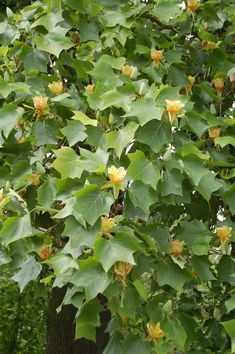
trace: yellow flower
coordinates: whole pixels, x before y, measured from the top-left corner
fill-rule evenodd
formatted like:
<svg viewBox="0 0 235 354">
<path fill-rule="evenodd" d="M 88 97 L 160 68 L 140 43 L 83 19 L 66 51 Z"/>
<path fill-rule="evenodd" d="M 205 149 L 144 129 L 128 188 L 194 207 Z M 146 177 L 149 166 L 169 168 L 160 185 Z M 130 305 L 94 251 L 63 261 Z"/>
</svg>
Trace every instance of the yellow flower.
<svg viewBox="0 0 235 354">
<path fill-rule="evenodd" d="M 4 196 L 3 189 L 0 189 L 0 202 L 2 202 L 4 200 Z"/>
<path fill-rule="evenodd" d="M 52 255 L 52 250 L 50 246 L 48 247 L 44 246 L 40 248 L 38 252 L 37 252 L 41 259 L 46 260 L 50 259 Z"/>
<path fill-rule="evenodd" d="M 131 78 L 136 68 L 135 66 L 123 65 L 121 68 L 122 74 L 128 77 L 129 78 Z"/>
<path fill-rule="evenodd" d="M 174 240 L 172 240 L 170 244 L 171 254 L 175 256 L 177 256 L 181 254 L 182 254 L 183 251 L 184 241 Z"/>
<path fill-rule="evenodd" d="M 109 235 L 109 234 L 111 230 L 116 224 L 114 219 L 113 218 L 109 218 L 106 216 L 101 218 L 101 222 L 102 234 L 105 235 Z"/>
<path fill-rule="evenodd" d="M 204 47 L 205 48 L 209 50 L 212 50 L 216 48 L 216 43 L 211 41 L 206 41 Z"/>
<path fill-rule="evenodd" d="M 46 109 L 47 107 L 48 97 L 42 96 L 34 96 L 33 99 L 34 106 L 37 111 L 42 111 Z"/>
<path fill-rule="evenodd" d="M 30 177 L 32 184 L 32 185 L 37 186 L 39 186 L 41 182 L 40 179 L 40 175 L 35 173 L 33 175 L 32 173 Z"/>
<path fill-rule="evenodd" d="M 170 120 L 172 123 L 175 119 L 177 114 L 185 105 L 179 100 L 166 100 L 167 107 L 166 109 L 169 115 Z"/>
<path fill-rule="evenodd" d="M 133 267 L 134 266 L 126 262 L 117 262 L 119 263 L 115 264 L 115 268 L 114 270 L 120 280 L 125 287 L 127 286 L 125 282 L 127 276 L 131 271 Z"/>
<path fill-rule="evenodd" d="M 58 95 L 62 93 L 63 89 L 63 86 L 62 81 L 55 82 L 55 81 L 53 82 L 48 84 L 48 87 L 50 91 L 54 94 Z"/>
<path fill-rule="evenodd" d="M 86 91 L 89 95 L 92 95 L 94 92 L 94 86 L 89 84 L 90 85 L 88 85 L 85 87 Z"/>
<path fill-rule="evenodd" d="M 198 2 L 195 0 L 188 0 L 187 3 L 187 7 L 188 11 L 194 12 L 197 8 L 198 6 Z"/>
<path fill-rule="evenodd" d="M 160 323 L 159 322 L 156 324 L 150 322 L 147 324 L 148 338 L 152 340 L 157 340 L 163 337 L 164 335 L 164 333 L 160 327 Z"/>
<path fill-rule="evenodd" d="M 157 67 L 159 66 L 160 62 L 163 58 L 163 52 L 165 51 L 161 50 L 157 50 L 153 48 L 151 50 L 151 58 L 154 63 L 155 63 Z"/>
<path fill-rule="evenodd" d="M 224 79 L 222 78 L 215 78 L 212 82 L 214 86 L 218 91 L 222 91 L 224 87 Z"/>
<path fill-rule="evenodd" d="M 220 136 L 220 134 L 221 128 L 215 127 L 211 128 L 208 129 L 209 137 L 210 139 L 214 139 Z"/>
<path fill-rule="evenodd" d="M 218 227 L 216 228 L 216 232 L 218 237 L 221 241 L 224 240 L 225 240 L 231 237 L 232 235 L 231 236 L 232 227 L 224 226 L 220 227 Z"/>
<path fill-rule="evenodd" d="M 117 168 L 114 166 L 110 166 L 112 167 L 108 168 L 108 173 L 111 183 L 118 184 L 122 183 L 126 175 L 126 171 L 123 167 Z"/>
</svg>

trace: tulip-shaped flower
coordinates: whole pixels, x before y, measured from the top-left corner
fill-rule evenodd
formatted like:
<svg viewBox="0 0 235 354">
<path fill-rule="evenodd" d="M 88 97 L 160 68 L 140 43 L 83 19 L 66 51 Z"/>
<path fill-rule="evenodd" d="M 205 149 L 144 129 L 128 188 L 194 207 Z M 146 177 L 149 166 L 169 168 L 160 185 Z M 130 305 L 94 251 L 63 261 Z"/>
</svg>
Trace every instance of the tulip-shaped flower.
<svg viewBox="0 0 235 354">
<path fill-rule="evenodd" d="M 183 251 L 184 241 L 176 240 L 172 240 L 170 244 L 171 253 L 172 255 L 177 257 L 177 256 L 181 255 Z"/>
<path fill-rule="evenodd" d="M 122 74 L 128 77 L 128 78 L 132 78 L 133 75 L 136 70 L 136 67 L 135 66 L 123 65 L 121 68 Z"/>
<path fill-rule="evenodd" d="M 211 127 L 213 128 L 209 128 L 208 131 L 209 139 L 215 140 L 214 139 L 220 136 L 221 128 L 217 127 Z"/>
<path fill-rule="evenodd" d="M 148 338 L 151 340 L 157 340 L 163 337 L 164 335 L 164 333 L 160 326 L 160 323 L 155 324 L 151 322 L 150 321 L 147 325 Z"/>
<path fill-rule="evenodd" d="M 127 286 L 125 281 L 127 276 L 131 271 L 133 267 L 134 266 L 126 262 L 119 262 L 115 264 L 114 270 L 119 279 L 126 288 Z"/>
<path fill-rule="evenodd" d="M 89 84 L 89 85 L 86 86 L 85 89 L 88 94 L 91 95 L 94 93 L 94 86 Z"/>
<path fill-rule="evenodd" d="M 196 0 L 188 0 L 187 3 L 187 9 L 189 12 L 193 12 L 197 9 L 198 5 L 198 1 Z"/>
<path fill-rule="evenodd" d="M 51 246 L 45 246 L 41 247 L 38 251 L 39 252 L 37 252 L 41 259 L 46 260 L 50 259 L 52 255 L 52 251 Z"/>
<path fill-rule="evenodd" d="M 224 226 L 220 227 L 217 227 L 216 230 L 217 235 L 221 242 L 222 241 L 229 239 L 232 236 L 231 231 L 232 231 L 232 227 Z"/>
<path fill-rule="evenodd" d="M 163 58 L 163 52 L 165 51 L 161 50 L 157 50 L 153 48 L 151 50 L 151 58 L 153 62 L 154 62 L 157 67 L 159 66 L 161 61 Z"/>
<path fill-rule="evenodd" d="M 184 104 L 179 100 L 166 100 L 167 109 L 166 107 L 166 109 L 168 113 L 171 124 L 172 123 L 176 120 L 177 116 L 177 115 L 181 110 L 184 106 Z"/>
<path fill-rule="evenodd" d="M 104 186 L 108 188 L 111 187 L 113 188 L 114 198 L 117 199 L 119 195 L 119 191 L 121 190 L 123 191 L 124 189 L 122 184 L 126 175 L 126 171 L 123 167 L 117 168 L 114 165 L 109 168 L 108 169 L 108 174 L 110 181 Z"/>
<path fill-rule="evenodd" d="M 63 86 L 62 81 L 55 82 L 55 81 L 53 82 L 48 84 L 48 87 L 51 92 L 56 95 L 58 95 L 62 93 L 63 91 Z"/>
<path fill-rule="evenodd" d="M 42 96 L 34 96 L 33 99 L 34 106 L 35 110 L 39 112 L 39 111 L 43 111 L 47 109 L 48 97 Z"/>
<path fill-rule="evenodd" d="M 188 78 L 187 76 L 189 82 L 186 84 L 185 88 L 187 95 L 192 94 L 192 89 L 194 82 L 195 84 L 196 77 L 194 76 L 189 75 Z"/>
<path fill-rule="evenodd" d="M 215 42 L 210 41 L 206 41 L 204 47 L 205 49 L 210 50 L 214 50 L 216 47 L 217 46 Z"/>
<path fill-rule="evenodd" d="M 219 78 L 215 78 L 212 82 L 216 90 L 218 96 L 221 96 L 224 86 L 224 80 L 225 79 L 221 78 L 217 77 Z"/>
<path fill-rule="evenodd" d="M 110 233 L 112 229 L 116 224 L 114 219 L 112 218 L 110 218 L 106 216 L 101 218 L 101 224 L 102 234 L 107 237 L 111 237 Z"/>
</svg>

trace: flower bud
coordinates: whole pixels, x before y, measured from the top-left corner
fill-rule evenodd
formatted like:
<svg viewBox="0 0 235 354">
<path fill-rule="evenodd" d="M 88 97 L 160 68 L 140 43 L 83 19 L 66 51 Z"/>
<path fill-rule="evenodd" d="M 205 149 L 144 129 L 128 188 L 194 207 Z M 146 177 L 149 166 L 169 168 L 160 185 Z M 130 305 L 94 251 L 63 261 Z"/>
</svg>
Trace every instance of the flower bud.
<svg viewBox="0 0 235 354">
<path fill-rule="evenodd" d="M 174 240 L 172 240 L 170 244 L 171 253 L 173 256 L 177 256 L 181 254 L 182 254 L 183 251 L 184 241 Z"/>
<path fill-rule="evenodd" d="M 86 91 L 89 95 L 92 95 L 94 92 L 94 86 L 89 84 L 90 85 L 88 85 L 85 87 Z"/>
<path fill-rule="evenodd" d="M 151 340 L 157 340 L 163 337 L 164 335 L 164 333 L 160 327 L 160 323 L 155 324 L 151 322 L 150 321 L 147 325 L 148 338 Z"/>
<path fill-rule="evenodd" d="M 63 91 L 63 86 L 62 81 L 55 82 L 55 81 L 53 82 L 48 84 L 48 87 L 50 91 L 54 94 L 58 95 L 62 93 Z"/>
<path fill-rule="evenodd" d="M 34 96 L 33 99 L 34 106 L 37 111 L 42 111 L 46 109 L 47 108 L 48 98 L 49 97 L 41 96 Z"/>
<path fill-rule="evenodd" d="M 231 231 L 232 231 L 232 227 L 224 226 L 220 227 L 218 227 L 216 228 L 216 232 L 218 237 L 221 241 L 225 240 L 231 237 L 232 236 Z"/>
<path fill-rule="evenodd" d="M 52 250 L 50 246 L 46 247 L 47 246 L 44 246 L 40 248 L 38 252 L 37 252 L 41 259 L 46 260 L 50 259 L 52 255 Z"/>
</svg>

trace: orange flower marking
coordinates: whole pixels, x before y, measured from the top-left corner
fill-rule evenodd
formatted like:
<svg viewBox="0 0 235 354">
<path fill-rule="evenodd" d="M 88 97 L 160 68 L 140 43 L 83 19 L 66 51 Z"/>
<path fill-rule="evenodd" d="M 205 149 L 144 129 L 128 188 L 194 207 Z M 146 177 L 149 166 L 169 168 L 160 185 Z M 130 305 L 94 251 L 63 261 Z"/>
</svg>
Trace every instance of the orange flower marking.
<svg viewBox="0 0 235 354">
<path fill-rule="evenodd" d="M 41 259 L 46 260 L 50 259 L 52 255 L 52 250 L 50 246 L 48 247 L 44 246 L 40 248 L 38 252 L 38 256 L 39 255 Z"/>
<path fill-rule="evenodd" d="M 126 65 L 121 67 L 122 74 L 128 77 L 129 78 L 131 78 L 136 68 L 137 67 L 133 66 Z"/>
<path fill-rule="evenodd" d="M 189 11 L 193 12 L 197 9 L 198 5 L 198 2 L 195 0 L 188 0 L 187 5 L 188 12 Z"/>
<path fill-rule="evenodd" d="M 167 107 L 166 109 L 169 115 L 170 121 L 173 122 L 176 118 L 177 114 L 185 105 L 179 100 L 166 100 Z"/>
<path fill-rule="evenodd" d="M 174 240 L 172 240 L 170 244 L 171 253 L 173 256 L 177 256 L 181 254 L 182 254 L 183 251 L 184 241 Z"/>
<path fill-rule="evenodd" d="M 157 50 L 153 48 L 151 50 L 151 59 L 156 62 L 161 61 L 163 57 L 163 52 L 165 51 L 161 50 Z"/>
<path fill-rule="evenodd" d="M 87 85 L 85 89 L 86 89 L 86 92 L 90 95 L 92 95 L 94 92 L 94 86 L 89 84 L 90 85 Z"/>
<path fill-rule="evenodd" d="M 46 109 L 47 108 L 48 98 L 49 97 L 41 96 L 34 96 L 33 99 L 34 106 L 37 111 L 42 111 Z"/>
<path fill-rule="evenodd" d="M 131 271 L 133 267 L 134 266 L 126 262 L 117 262 L 119 263 L 115 264 L 115 268 L 114 270 L 117 275 L 119 279 L 126 288 L 127 286 L 125 282 L 127 276 Z"/>
<path fill-rule="evenodd" d="M 164 335 L 164 333 L 160 327 L 160 322 L 159 322 L 156 324 L 150 322 L 148 323 L 147 324 L 148 338 L 151 340 L 157 340 L 163 337 Z"/>
<path fill-rule="evenodd" d="M 109 235 L 109 234 L 111 230 L 116 224 L 114 219 L 113 218 L 109 218 L 106 216 L 101 218 L 101 222 L 102 234 L 105 235 Z"/>
<path fill-rule="evenodd" d="M 224 87 L 224 79 L 222 78 L 215 78 L 212 82 L 214 86 L 217 90 L 222 91 Z"/>
<path fill-rule="evenodd" d="M 123 167 L 117 168 L 114 166 L 110 166 L 112 167 L 108 168 L 108 174 L 111 182 L 115 184 L 119 184 L 122 183 L 126 175 L 126 171 Z"/>
<path fill-rule="evenodd" d="M 224 226 L 220 227 L 218 227 L 216 228 L 216 232 L 218 237 L 221 241 L 225 240 L 231 237 L 232 236 L 231 231 L 232 231 L 232 227 Z"/>
<path fill-rule="evenodd" d="M 48 87 L 50 91 L 54 94 L 58 95 L 62 93 L 63 91 L 63 86 L 62 81 L 55 82 L 55 81 L 53 82 L 48 84 Z"/>
<path fill-rule="evenodd" d="M 204 47 L 209 50 L 214 50 L 216 47 L 216 43 L 211 41 L 206 41 L 205 46 Z"/>
</svg>

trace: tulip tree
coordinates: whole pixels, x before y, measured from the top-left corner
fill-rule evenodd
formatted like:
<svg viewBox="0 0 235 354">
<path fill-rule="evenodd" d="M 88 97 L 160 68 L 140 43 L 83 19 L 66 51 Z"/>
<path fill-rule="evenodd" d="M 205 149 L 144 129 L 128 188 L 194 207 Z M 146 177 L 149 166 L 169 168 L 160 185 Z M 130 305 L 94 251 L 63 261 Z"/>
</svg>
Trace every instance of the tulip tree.
<svg viewBox="0 0 235 354">
<path fill-rule="evenodd" d="M 235 262 L 235 186 L 235 149 L 233 106 L 235 82 L 234 29 L 235 10 L 232 1 L 120 0 L 41 0 L 14 12 L 7 8 L 5 13 L 1 13 L 0 36 L 0 68 L 1 192 L 0 264 L 7 264 L 14 272 L 12 279 L 23 292 L 28 283 L 38 282 L 47 289 L 67 289 L 64 298 L 56 311 L 62 313 L 69 303 L 76 309 L 76 325 L 75 338 L 98 342 L 96 332 L 100 325 L 100 314 L 105 310 L 111 318 L 106 329 L 109 335 L 103 354 L 224 353 L 235 352 Z"/>
</svg>

